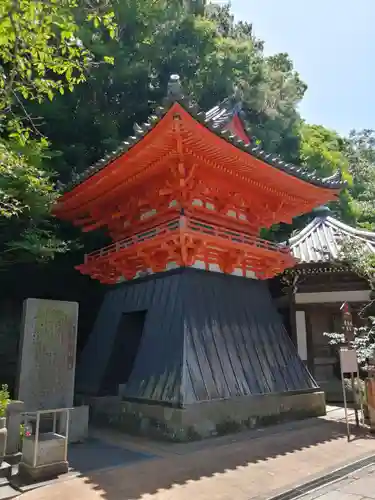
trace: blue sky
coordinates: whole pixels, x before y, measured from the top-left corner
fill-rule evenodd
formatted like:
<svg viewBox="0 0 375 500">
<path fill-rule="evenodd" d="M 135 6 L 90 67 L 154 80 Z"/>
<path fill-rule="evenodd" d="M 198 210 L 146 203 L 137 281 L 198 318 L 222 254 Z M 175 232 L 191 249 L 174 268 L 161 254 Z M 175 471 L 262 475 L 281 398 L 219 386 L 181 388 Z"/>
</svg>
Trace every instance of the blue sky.
<svg viewBox="0 0 375 500">
<path fill-rule="evenodd" d="M 293 61 L 296 69 L 308 86 L 308 90 L 300 107 L 301 114 L 308 122 L 320 124 L 346 135 L 352 128 L 375 128 L 375 0 L 282 0 L 232 0 L 232 9 L 237 19 L 247 20 L 253 24 L 255 34 L 266 42 L 265 49 L 267 54 L 278 52 L 287 52 Z"/>
</svg>

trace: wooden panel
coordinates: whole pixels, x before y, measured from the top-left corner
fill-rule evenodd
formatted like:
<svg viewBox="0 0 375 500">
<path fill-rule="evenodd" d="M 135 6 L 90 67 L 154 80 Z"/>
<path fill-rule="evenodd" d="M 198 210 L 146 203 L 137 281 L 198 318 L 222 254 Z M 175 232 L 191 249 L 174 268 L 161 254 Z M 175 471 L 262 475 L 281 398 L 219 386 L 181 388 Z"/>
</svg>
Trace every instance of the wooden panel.
<svg viewBox="0 0 375 500">
<path fill-rule="evenodd" d="M 308 358 L 307 353 L 307 339 L 306 320 L 306 316 L 305 311 L 298 310 L 294 313 L 296 314 L 296 323 L 297 343 L 297 347 L 298 353 L 300 357 L 303 361 L 307 361 Z"/>
<path fill-rule="evenodd" d="M 334 367 L 336 359 L 334 353 L 334 348 L 329 343 L 329 338 L 323 334 L 331 332 L 338 326 L 334 320 L 337 310 L 332 308 L 322 308 L 319 306 L 309 309 L 309 314 L 311 326 L 312 340 L 312 351 L 314 367 L 314 376 L 319 382 L 334 379 Z"/>
<path fill-rule="evenodd" d="M 368 290 L 368 285 L 367 281 L 352 273 L 344 272 L 328 273 L 330 272 L 319 272 L 319 267 L 315 267 L 315 272 L 318 274 L 310 275 L 300 275 L 298 286 L 299 293 L 305 293 L 335 291 Z"/>
<path fill-rule="evenodd" d="M 295 293 L 295 300 L 297 304 L 309 304 L 330 303 L 355 302 L 367 302 L 369 299 L 370 290 L 353 290 L 349 291 L 340 291 L 334 292 L 334 291 L 303 293 Z"/>
</svg>

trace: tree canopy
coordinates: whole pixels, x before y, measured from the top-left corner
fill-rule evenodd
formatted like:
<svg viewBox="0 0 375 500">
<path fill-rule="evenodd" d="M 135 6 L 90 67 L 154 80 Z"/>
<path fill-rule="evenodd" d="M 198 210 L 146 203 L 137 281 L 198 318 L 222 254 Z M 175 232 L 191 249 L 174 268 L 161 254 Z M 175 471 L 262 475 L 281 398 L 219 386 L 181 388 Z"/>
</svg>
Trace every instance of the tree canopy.
<svg viewBox="0 0 375 500">
<path fill-rule="evenodd" d="M 81 40 L 79 21 L 87 22 L 93 30 L 104 27 L 109 37 L 114 37 L 116 27 L 113 21 L 114 14 L 109 3 L 97 2 L 94 8 L 90 1 L 66 0 L 3 0 L 0 5 L 0 214 L 1 235 L 0 240 L 0 267 L 24 260 L 45 260 L 68 248 L 68 244 L 56 236 L 56 232 L 50 221 L 50 208 L 57 195 L 54 183 L 54 174 L 48 166 L 48 141 L 27 108 L 30 101 L 41 103 L 47 98 L 51 101 L 57 93 L 64 94 L 66 89 L 73 91 L 76 85 L 86 79 L 88 71 L 95 65 L 95 57 Z"/>
</svg>

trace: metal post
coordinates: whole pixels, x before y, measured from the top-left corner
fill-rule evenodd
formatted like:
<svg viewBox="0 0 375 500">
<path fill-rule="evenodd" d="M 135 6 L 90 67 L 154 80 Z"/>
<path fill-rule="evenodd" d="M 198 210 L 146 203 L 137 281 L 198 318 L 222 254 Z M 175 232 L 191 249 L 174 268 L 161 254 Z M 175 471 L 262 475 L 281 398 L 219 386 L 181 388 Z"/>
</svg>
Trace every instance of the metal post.
<svg viewBox="0 0 375 500">
<path fill-rule="evenodd" d="M 55 412 L 53 412 L 53 433 L 56 433 L 56 421 L 57 413 Z"/>
<path fill-rule="evenodd" d="M 36 466 L 37 458 L 38 444 L 39 436 L 40 418 L 40 414 L 38 411 L 36 414 L 36 426 L 34 442 L 34 450 L 33 465 L 34 469 Z"/>
<path fill-rule="evenodd" d="M 68 441 L 69 427 L 70 409 L 67 409 L 66 412 L 66 421 L 65 436 L 66 440 L 65 441 L 65 452 L 64 450 L 65 461 L 67 461 L 68 453 Z"/>
<path fill-rule="evenodd" d="M 347 431 L 347 437 L 348 443 L 350 440 L 350 426 L 348 417 L 347 400 L 346 395 L 344 378 L 344 374 L 342 372 L 341 376 L 342 384 L 343 396 L 344 408 L 345 412 L 345 416 Z"/>
<path fill-rule="evenodd" d="M 355 380 L 354 373 L 351 373 L 351 383 L 354 399 L 354 407 L 355 419 L 356 427 L 359 427 L 359 420 L 357 404 L 358 404 L 358 399 L 357 384 L 355 384 Z"/>
<path fill-rule="evenodd" d="M 352 315 L 350 305 L 345 301 L 340 308 L 342 315 L 342 328 L 346 343 L 347 343 L 348 349 L 351 349 L 351 345 L 354 340 L 355 335 L 354 330 Z M 354 409 L 356 426 L 359 427 L 359 421 L 357 404 L 356 389 L 354 383 L 354 371 L 359 377 L 358 361 L 355 368 L 354 367 L 350 370 L 351 376 L 351 385 L 353 393 L 354 399 Z M 344 370 L 342 369 L 343 396 L 344 396 L 345 412 L 347 422 L 348 440 L 350 439 L 349 421 L 347 415 L 347 403 L 344 382 Z"/>
</svg>

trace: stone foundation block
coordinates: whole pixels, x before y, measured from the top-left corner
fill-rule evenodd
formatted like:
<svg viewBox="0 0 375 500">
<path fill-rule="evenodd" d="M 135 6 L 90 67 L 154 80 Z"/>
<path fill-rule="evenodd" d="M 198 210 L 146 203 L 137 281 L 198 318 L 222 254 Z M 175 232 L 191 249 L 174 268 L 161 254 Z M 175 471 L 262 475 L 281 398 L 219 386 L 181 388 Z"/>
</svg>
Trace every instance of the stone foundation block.
<svg viewBox="0 0 375 500">
<path fill-rule="evenodd" d="M 66 441 L 65 437 L 55 433 L 40 434 L 36 447 L 36 455 L 35 452 L 35 436 L 25 437 L 23 442 L 22 453 L 22 460 L 19 466 L 20 474 L 28 475 L 33 479 L 45 479 L 50 478 L 68 471 L 68 464 L 65 453 Z"/>
<path fill-rule="evenodd" d="M 88 438 L 89 410 L 89 406 L 85 405 L 83 406 L 74 407 L 74 409 L 69 412 L 69 424 L 68 443 L 80 443 Z M 65 413 L 60 417 L 59 427 L 59 431 L 61 434 L 65 434 L 66 426 L 66 415 Z"/>
<path fill-rule="evenodd" d="M 6 449 L 6 455 L 7 459 L 13 461 L 17 462 L 17 458 L 19 455 L 21 447 L 21 425 L 23 420 L 22 413 L 24 410 L 24 403 L 21 401 L 11 401 L 7 406 L 6 411 L 7 427 L 8 433 Z"/>
<path fill-rule="evenodd" d="M 69 467 L 67 460 L 62 462 L 54 463 L 53 464 L 36 467 L 31 466 L 22 462 L 19 465 L 19 475 L 21 478 L 30 479 L 34 481 L 43 481 L 54 478 L 63 474 L 68 473 Z"/>
<path fill-rule="evenodd" d="M 145 435 L 152 438 L 176 441 L 191 441 L 240 431 L 299 419 L 320 416 L 326 413 L 324 392 L 311 392 L 307 393 L 288 393 L 234 398 L 226 400 L 217 400 L 188 405 L 183 408 L 176 408 L 140 402 L 115 400 L 111 399 L 110 404 L 108 398 L 93 398 L 90 403 L 94 422 L 101 424 L 113 426 L 131 434 Z"/>
</svg>

